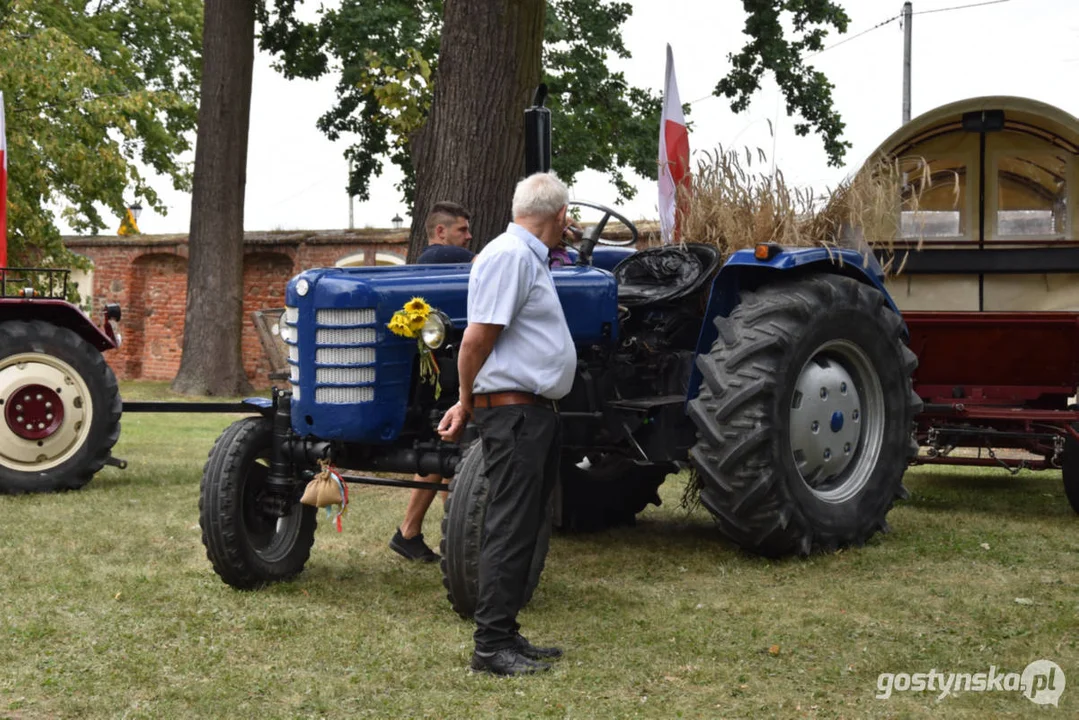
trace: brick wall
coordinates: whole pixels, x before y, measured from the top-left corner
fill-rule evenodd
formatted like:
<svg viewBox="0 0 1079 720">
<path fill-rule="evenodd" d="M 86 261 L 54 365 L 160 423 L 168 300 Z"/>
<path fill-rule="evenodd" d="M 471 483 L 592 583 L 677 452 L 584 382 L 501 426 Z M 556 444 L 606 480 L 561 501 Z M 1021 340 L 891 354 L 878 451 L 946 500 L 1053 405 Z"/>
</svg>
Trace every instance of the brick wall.
<svg viewBox="0 0 1079 720">
<path fill-rule="evenodd" d="M 104 356 L 120 379 L 173 380 L 180 364 L 186 297 L 188 247 L 185 235 L 154 236 L 144 235 L 135 237 L 66 237 L 66 246 L 93 261 L 91 306 L 96 321 L 106 303 L 120 303 L 123 312 L 121 348 Z M 253 311 L 283 307 L 286 281 L 306 268 L 331 266 L 347 258 L 368 265 L 382 264 L 391 258 L 403 260 L 407 253 L 407 233 L 400 231 L 365 230 L 361 231 L 245 234 L 244 274 L 244 325 L 241 343 L 248 380 L 257 388 L 268 387 L 268 362 L 251 317 Z"/>
</svg>

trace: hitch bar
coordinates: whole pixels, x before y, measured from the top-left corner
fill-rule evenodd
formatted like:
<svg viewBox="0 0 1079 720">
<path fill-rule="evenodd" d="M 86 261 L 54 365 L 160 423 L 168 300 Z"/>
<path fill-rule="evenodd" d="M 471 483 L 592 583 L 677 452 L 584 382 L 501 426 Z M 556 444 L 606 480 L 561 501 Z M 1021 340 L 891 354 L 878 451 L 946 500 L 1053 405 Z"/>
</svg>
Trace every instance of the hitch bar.
<svg viewBox="0 0 1079 720">
<path fill-rule="evenodd" d="M 400 480 L 353 475 L 339 474 L 342 480 L 349 483 L 425 490 L 440 491 L 449 491 L 450 483 L 434 483 L 415 481 Z M 308 481 L 314 477 L 314 472 L 307 471 L 303 474 Z M 309 473 L 310 477 L 306 477 Z"/>
</svg>

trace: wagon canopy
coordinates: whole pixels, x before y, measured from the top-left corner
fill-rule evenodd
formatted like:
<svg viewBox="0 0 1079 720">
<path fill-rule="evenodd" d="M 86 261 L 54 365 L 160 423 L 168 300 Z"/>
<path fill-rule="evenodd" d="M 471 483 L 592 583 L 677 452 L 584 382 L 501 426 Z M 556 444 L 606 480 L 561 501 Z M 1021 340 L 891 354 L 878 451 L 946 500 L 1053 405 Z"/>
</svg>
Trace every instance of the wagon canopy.
<svg viewBox="0 0 1079 720">
<path fill-rule="evenodd" d="M 905 175 L 896 246 L 921 249 L 909 257 L 903 276 L 892 281 L 899 306 L 906 310 L 1079 310 L 1079 119 L 1052 105 L 1021 97 L 995 96 L 966 99 L 937 108 L 911 120 L 882 142 L 874 154 L 897 158 Z"/>
</svg>

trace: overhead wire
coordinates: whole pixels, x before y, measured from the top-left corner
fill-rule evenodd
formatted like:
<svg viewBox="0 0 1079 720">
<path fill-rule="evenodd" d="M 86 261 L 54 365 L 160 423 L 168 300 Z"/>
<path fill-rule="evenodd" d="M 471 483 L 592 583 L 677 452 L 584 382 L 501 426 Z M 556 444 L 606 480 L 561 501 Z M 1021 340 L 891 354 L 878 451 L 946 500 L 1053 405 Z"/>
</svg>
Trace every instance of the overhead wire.
<svg viewBox="0 0 1079 720">
<path fill-rule="evenodd" d="M 834 44 L 824 48 L 811 55 L 805 56 L 807 60 L 888 25 L 902 18 L 904 14 L 900 13 L 884 20 L 869 28 L 849 37 L 845 38 Z M 1010 2 L 1012 0 L 985 0 L 980 2 L 948 7 L 917 11 L 912 12 L 912 15 L 920 15 L 954 11 Z M 692 105 L 717 96 L 710 94 L 689 102 Z"/>
<path fill-rule="evenodd" d="M 912 15 L 928 14 L 958 10 L 1010 2 L 1012 0 L 986 0 L 986 1 L 957 6 L 918 11 L 912 12 Z"/>
</svg>

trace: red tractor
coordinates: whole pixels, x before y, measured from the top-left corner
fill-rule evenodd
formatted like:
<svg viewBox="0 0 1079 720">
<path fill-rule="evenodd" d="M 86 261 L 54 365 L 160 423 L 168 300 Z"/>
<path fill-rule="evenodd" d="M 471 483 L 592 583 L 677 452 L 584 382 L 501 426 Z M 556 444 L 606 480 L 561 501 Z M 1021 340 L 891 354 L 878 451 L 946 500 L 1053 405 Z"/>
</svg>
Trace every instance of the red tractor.
<svg viewBox="0 0 1079 720">
<path fill-rule="evenodd" d="M 103 327 L 97 326 L 79 307 L 67 301 L 69 276 L 68 270 L 0 268 L 0 492 L 8 493 L 41 492 L 80 488 L 108 463 L 122 467 L 124 463 L 111 457 L 111 450 L 119 438 L 122 404 L 115 376 L 101 354 L 119 346 L 119 305 L 106 306 Z"/>
</svg>

